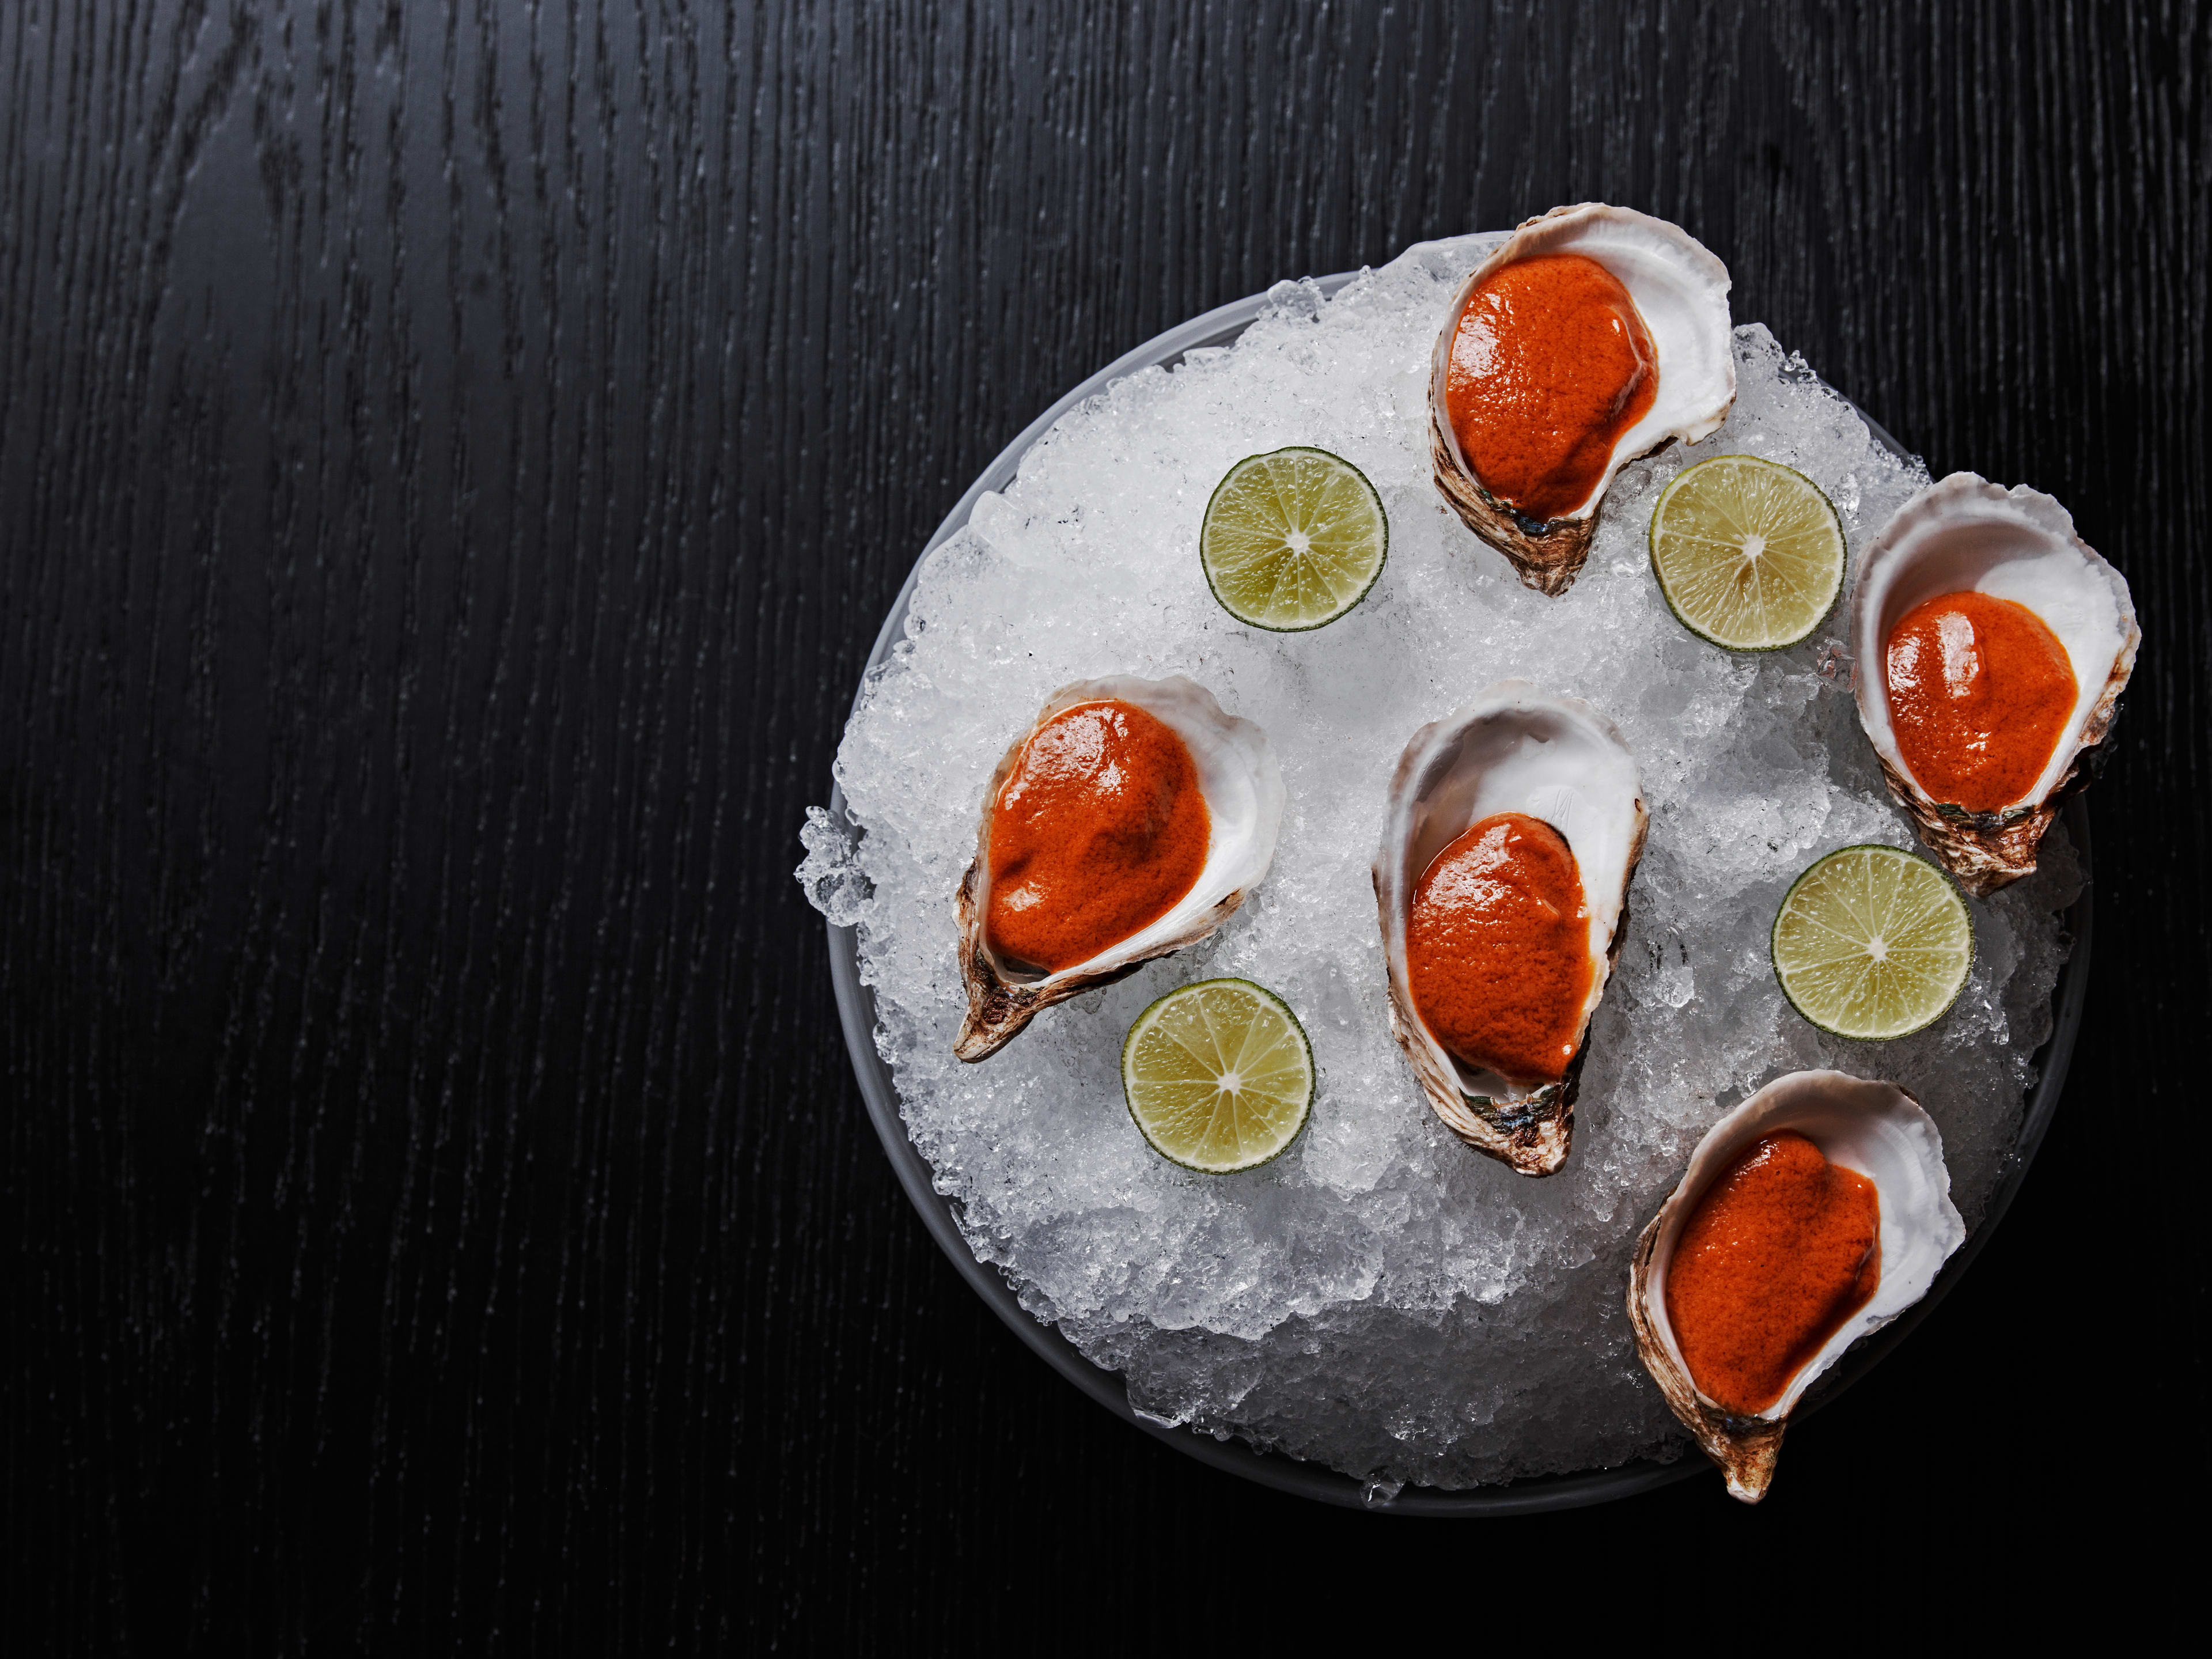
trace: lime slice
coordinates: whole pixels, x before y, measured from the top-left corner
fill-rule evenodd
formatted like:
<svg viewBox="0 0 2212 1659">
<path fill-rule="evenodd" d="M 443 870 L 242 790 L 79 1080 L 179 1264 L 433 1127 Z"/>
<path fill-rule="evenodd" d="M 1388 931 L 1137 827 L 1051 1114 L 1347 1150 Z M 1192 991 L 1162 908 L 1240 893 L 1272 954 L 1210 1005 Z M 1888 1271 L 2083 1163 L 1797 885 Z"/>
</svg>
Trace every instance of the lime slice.
<svg viewBox="0 0 2212 1659">
<path fill-rule="evenodd" d="M 1893 847 L 1861 844 L 1831 854 L 1802 873 L 1787 894 L 1773 923 L 1771 956 L 1782 990 L 1802 1015 L 1826 1031 L 1846 1037 L 1886 1039 L 1905 1036 L 1929 1026 L 1953 1005 L 1965 985 L 1974 956 L 1973 930 L 1965 903 L 1953 883 L 1930 862 Z"/>
<path fill-rule="evenodd" d="M 1378 495 L 1357 467 L 1328 452 L 1311 447 L 1291 447 L 1246 458 L 1228 471 L 1209 501 L 1201 531 L 1200 561 L 1211 589 L 1223 607 L 1242 622 L 1269 631 L 1301 631 L 1322 627 L 1350 611 L 1371 588 L 1385 562 L 1389 538 L 1387 518 Z"/>
<path fill-rule="evenodd" d="M 1838 517 L 1824 494 L 1809 479 L 1789 468 L 1746 454 L 1723 455 L 1686 469 L 1668 485 L 1654 509 L 1648 538 L 1652 567 L 1666 601 L 1684 625 L 1707 641 L 1737 651 L 1766 651 L 1794 644 L 1811 635 L 1832 609 L 1839 593 L 1845 565 L 1845 542 Z"/>
<path fill-rule="evenodd" d="M 1131 1115 L 1153 1149 L 1178 1164 L 1204 1173 L 1224 1173 L 1252 1168 L 1275 1158 L 1294 1139 L 1307 1121 L 1315 1079 L 1310 1048 L 1299 1022 L 1279 997 L 1247 981 L 1225 977 L 1179 988 L 1147 1007 L 1127 1033 L 1122 1053 L 1122 1080 Z"/>
</svg>

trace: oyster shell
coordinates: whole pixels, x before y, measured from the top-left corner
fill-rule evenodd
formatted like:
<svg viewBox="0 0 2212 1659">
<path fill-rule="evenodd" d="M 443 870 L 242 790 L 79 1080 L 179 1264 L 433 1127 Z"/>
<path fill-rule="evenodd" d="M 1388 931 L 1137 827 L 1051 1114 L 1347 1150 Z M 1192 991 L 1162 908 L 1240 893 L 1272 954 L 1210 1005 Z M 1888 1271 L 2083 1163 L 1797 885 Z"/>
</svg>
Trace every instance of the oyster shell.
<svg viewBox="0 0 2212 1659">
<path fill-rule="evenodd" d="M 1559 1169 L 1571 1149 L 1573 1104 L 1584 1059 L 1589 1022 L 1601 997 L 1624 932 L 1627 890 L 1649 827 L 1636 762 L 1610 721 L 1583 701 L 1545 693 L 1527 682 L 1509 679 L 1489 687 L 1475 702 L 1414 733 L 1396 769 L 1373 873 L 1389 980 L 1390 1025 L 1439 1118 L 1470 1145 L 1528 1176 L 1547 1175 Z M 1589 916 L 1591 983 L 1577 1029 L 1577 1050 L 1561 1082 L 1527 1087 L 1468 1066 L 1444 1049 L 1422 1021 L 1412 996 L 1407 962 L 1407 925 L 1414 888 L 1437 854 L 1480 819 L 1505 811 L 1537 817 L 1561 833 L 1576 858 Z"/>
<path fill-rule="evenodd" d="M 1113 676 L 1070 684 L 1055 691 L 999 763 L 984 792 L 975 854 L 958 888 L 959 965 L 969 1003 L 954 1047 L 958 1059 L 975 1062 L 997 1051 L 1043 1008 L 1126 976 L 1143 963 L 1206 939 L 1236 909 L 1266 873 L 1276 844 L 1286 793 L 1265 732 L 1253 722 L 1228 715 L 1207 690 L 1180 675 L 1158 680 Z M 1040 727 L 1074 704 L 1118 699 L 1145 709 L 1176 732 L 1189 750 L 1212 821 L 1206 864 L 1190 890 L 1169 910 L 1137 933 L 1079 963 L 1042 975 L 1000 963 L 986 939 L 992 805 L 1028 740 Z"/>
<path fill-rule="evenodd" d="M 1527 222 L 1469 276 L 1449 307 L 1434 352 L 1429 403 L 1432 472 L 1438 489 L 1468 528 L 1508 557 L 1526 585 L 1552 596 L 1565 592 L 1587 558 L 1601 501 L 1619 467 L 1678 439 L 1694 443 L 1718 428 L 1734 403 L 1736 385 L 1728 295 L 1731 283 L 1725 264 L 1678 226 L 1628 209 L 1599 204 L 1559 207 Z M 1565 516 L 1544 521 L 1528 519 L 1486 489 L 1462 456 L 1446 411 L 1446 378 L 1453 337 L 1474 290 L 1500 267 L 1533 256 L 1583 254 L 1605 267 L 1626 288 L 1645 323 L 1657 360 L 1657 383 L 1651 407 L 1618 441 L 1597 484 L 1583 502 Z"/>
<path fill-rule="evenodd" d="M 1965 1237 L 1964 1224 L 1951 1200 L 1940 1134 L 1912 1095 L 1894 1085 L 1816 1069 L 1791 1073 L 1770 1082 L 1716 1123 L 1696 1148 L 1681 1181 L 1640 1235 L 1632 1261 L 1627 1301 L 1639 1357 L 1676 1415 L 1724 1474 L 1730 1493 L 1748 1504 L 1759 1501 L 1771 1480 L 1789 1417 L 1808 1389 L 1855 1341 L 1886 1325 L 1925 1295 L 1942 1265 Z M 1666 1274 L 1682 1229 L 1713 1181 L 1729 1170 L 1752 1141 L 1783 1129 L 1795 1130 L 1816 1144 L 1831 1162 L 1872 1179 L 1880 1200 L 1880 1280 L 1873 1297 L 1799 1370 L 1776 1405 L 1754 1416 L 1733 1413 L 1698 1390 L 1680 1355 L 1666 1309 Z"/>
<path fill-rule="evenodd" d="M 2080 538 L 2066 509 L 2053 498 L 2021 485 L 2008 490 L 1970 472 L 1956 472 L 1929 486 L 1900 507 L 1871 542 L 1863 558 L 1852 602 L 1850 636 L 1857 667 L 1856 696 L 1859 716 L 1893 794 L 1913 819 L 1923 839 L 1968 891 L 1982 897 L 2033 871 L 2039 842 L 2067 794 L 2087 785 L 2097 769 L 2142 638 L 2125 579 Z M 1888 635 L 1905 614 L 1926 599 L 1961 591 L 1978 591 L 2021 604 L 2044 621 L 2067 651 L 2077 684 L 2076 702 L 2045 769 L 2025 796 L 1997 812 L 1976 812 L 1935 799 L 1915 779 L 1898 745 L 1890 715 L 1884 654 Z"/>
</svg>

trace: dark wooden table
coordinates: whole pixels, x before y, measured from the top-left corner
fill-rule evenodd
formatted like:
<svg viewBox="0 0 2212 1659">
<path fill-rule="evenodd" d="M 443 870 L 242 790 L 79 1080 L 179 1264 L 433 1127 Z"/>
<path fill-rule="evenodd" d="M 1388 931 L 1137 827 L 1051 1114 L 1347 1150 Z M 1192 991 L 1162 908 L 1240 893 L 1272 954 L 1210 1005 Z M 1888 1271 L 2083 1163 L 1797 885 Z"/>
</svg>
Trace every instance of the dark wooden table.
<svg viewBox="0 0 2212 1659">
<path fill-rule="evenodd" d="M 2106 5 L 765 6 L 690 0 L 6 0 L 0 20 L 0 1072 L 5 1102 L 7 1614 L 25 1652 L 683 1650 L 1150 1645 L 1334 1606 L 1388 1631 L 1416 1598 L 1483 1633 L 1515 1605 L 1625 1632 L 1633 1551 L 1822 1596 L 1875 1562 L 1885 1617 L 2105 1589 L 2108 1617 L 2157 1605 L 2152 1504 L 2203 1480 L 2208 700 L 2208 38 L 2202 5 Z M 1197 1468 L 1110 1420 L 1030 1358 L 963 1286 L 906 1207 L 862 1113 L 835 1020 L 822 927 L 790 879 L 870 640 L 926 535 L 988 458 L 1066 386 L 1168 325 L 1288 275 L 1332 270 L 1589 197 L 1679 220 L 1729 263 L 1738 318 L 1762 319 L 1930 461 L 2053 491 L 2130 580 L 2146 636 L 2115 763 L 2096 793 L 2096 975 L 2065 1108 L 2016 1208 L 1957 1297 L 1852 1397 L 1794 1437 L 1771 1501 L 1747 1512 L 1705 1478 L 1611 1510 L 1469 1528 L 1301 1506 Z"/>
</svg>

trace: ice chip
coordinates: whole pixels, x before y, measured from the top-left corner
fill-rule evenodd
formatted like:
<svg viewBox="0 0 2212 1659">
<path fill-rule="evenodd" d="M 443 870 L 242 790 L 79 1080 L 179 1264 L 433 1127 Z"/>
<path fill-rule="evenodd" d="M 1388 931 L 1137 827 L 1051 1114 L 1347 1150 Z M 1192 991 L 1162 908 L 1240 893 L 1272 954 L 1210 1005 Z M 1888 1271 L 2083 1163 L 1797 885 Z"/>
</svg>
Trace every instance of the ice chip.
<svg viewBox="0 0 2212 1659">
<path fill-rule="evenodd" d="M 833 822 L 827 809 L 810 806 L 800 838 L 808 853 L 795 873 L 810 902 L 836 925 L 851 927 L 860 921 L 872 891 L 868 878 L 858 866 L 853 839 Z"/>
</svg>

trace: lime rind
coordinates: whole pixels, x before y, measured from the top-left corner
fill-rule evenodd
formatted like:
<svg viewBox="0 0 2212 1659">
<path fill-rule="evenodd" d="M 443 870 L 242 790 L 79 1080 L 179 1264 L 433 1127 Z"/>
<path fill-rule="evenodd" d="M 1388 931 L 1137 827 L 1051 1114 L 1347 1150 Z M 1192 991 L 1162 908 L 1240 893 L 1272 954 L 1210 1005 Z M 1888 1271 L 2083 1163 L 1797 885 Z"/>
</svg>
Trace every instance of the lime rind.
<svg viewBox="0 0 2212 1659">
<path fill-rule="evenodd" d="M 1712 457 L 1685 470 L 1668 483 L 1655 506 L 1647 533 L 1648 556 L 1662 597 L 1679 623 L 1702 640 L 1730 651 L 1754 653 L 1785 649 L 1809 637 L 1832 614 L 1841 595 L 1848 550 L 1838 515 L 1820 487 L 1796 470 L 1755 456 L 1732 454 Z M 1741 556 L 1742 544 L 1755 532 L 1769 554 L 1755 567 L 1759 581 L 1748 581 L 1754 568 Z M 1679 518 L 1705 517 L 1703 529 L 1667 524 L 1671 511 Z M 1707 549 L 1705 559 L 1670 556 L 1662 551 L 1663 542 L 1681 552 Z M 1789 623 L 1778 628 L 1766 622 L 1788 600 Z M 1727 623 L 1756 614 L 1759 625 L 1728 628 Z"/>
<path fill-rule="evenodd" d="M 1133 1122 L 1155 1152 L 1182 1168 L 1205 1174 L 1234 1173 L 1260 1167 L 1279 1157 L 1299 1138 L 1310 1117 L 1315 1073 L 1310 1040 L 1294 1013 L 1279 995 L 1247 980 L 1220 977 L 1178 988 L 1152 1003 L 1129 1028 L 1121 1057 L 1125 1100 Z M 1217 1019 L 1218 1000 L 1226 992 L 1243 1004 L 1243 1021 Z M 1233 1069 L 1240 1078 L 1238 1090 L 1224 1091 L 1218 1079 Z M 1209 1150 L 1233 1146 L 1227 1155 L 1206 1156 Z"/>
<path fill-rule="evenodd" d="M 1379 495 L 1359 469 L 1340 457 L 1318 447 L 1295 446 L 1244 458 L 1230 469 L 1210 496 L 1200 530 L 1200 565 L 1210 590 L 1222 607 L 1243 623 L 1272 632 L 1310 631 L 1339 619 L 1359 604 L 1377 581 L 1388 558 L 1389 522 Z M 1290 538 L 1294 532 L 1309 538 L 1308 549 L 1294 549 Z"/>
<path fill-rule="evenodd" d="M 1837 849 L 1802 872 L 1785 895 L 1770 933 L 1770 961 L 1784 996 L 1801 1016 L 1830 1035 L 1858 1040 L 1893 1041 L 1926 1030 L 1945 1016 L 1963 992 L 1976 955 L 1972 919 L 1958 886 L 1938 866 L 1911 853 L 1887 844 L 1868 843 Z M 1873 939 L 1882 943 L 1878 958 L 1867 946 Z M 1878 866 L 1891 872 L 1886 883 L 1876 878 Z"/>
</svg>

